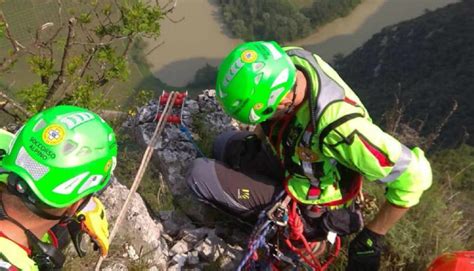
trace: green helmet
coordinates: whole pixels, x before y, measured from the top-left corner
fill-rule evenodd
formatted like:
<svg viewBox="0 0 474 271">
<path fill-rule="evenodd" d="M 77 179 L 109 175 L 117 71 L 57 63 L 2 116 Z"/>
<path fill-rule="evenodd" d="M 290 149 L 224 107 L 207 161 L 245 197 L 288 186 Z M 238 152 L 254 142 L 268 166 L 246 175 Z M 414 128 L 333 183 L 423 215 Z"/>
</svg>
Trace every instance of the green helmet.
<svg viewBox="0 0 474 271">
<path fill-rule="evenodd" d="M 73 106 L 57 106 L 44 111 L 32 117 L 17 133 L 2 161 L 2 166 L 7 172 L 12 172 L 26 183 L 30 190 L 42 203 L 55 208 L 67 207 L 84 197 L 100 190 L 106 186 L 116 165 L 117 145 L 115 135 L 111 127 L 98 115 L 88 110 Z"/>
<path fill-rule="evenodd" d="M 265 121 L 275 113 L 277 106 L 294 85 L 296 78 L 296 69 L 290 58 L 280 46 L 275 42 L 263 42 L 250 42 L 239 45 L 224 59 L 220 66 L 217 78 L 216 90 L 218 100 L 226 112 L 234 118 L 244 123 L 255 124 Z"/>
</svg>

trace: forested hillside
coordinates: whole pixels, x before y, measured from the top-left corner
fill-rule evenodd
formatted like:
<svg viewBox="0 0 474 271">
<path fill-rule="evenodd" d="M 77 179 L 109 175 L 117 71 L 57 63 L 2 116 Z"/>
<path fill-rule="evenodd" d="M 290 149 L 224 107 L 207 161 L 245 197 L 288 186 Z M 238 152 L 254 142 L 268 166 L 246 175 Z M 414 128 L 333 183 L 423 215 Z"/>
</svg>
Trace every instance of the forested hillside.
<svg viewBox="0 0 474 271">
<path fill-rule="evenodd" d="M 331 21 L 339 17 L 345 16 L 356 6 L 362 1 L 360 0 L 313 0 L 311 5 L 307 6 L 301 6 L 290 0 L 261 0 L 257 1 L 251 0 L 220 0 L 221 10 L 224 22 L 235 36 L 247 40 L 273 40 L 281 42 L 294 40 L 309 35 L 315 28 Z"/>
<path fill-rule="evenodd" d="M 402 121 L 411 123 L 412 127 L 419 130 L 425 135 L 435 132 L 454 109 L 456 109 L 441 132 L 437 146 L 456 146 L 464 142 L 474 145 L 474 137 L 468 137 L 474 133 L 474 107 L 471 103 L 474 99 L 474 49 L 474 1 L 467 0 L 433 11 L 428 11 L 424 15 L 412 20 L 388 27 L 371 38 L 365 45 L 346 57 L 336 59 L 336 66 L 341 75 L 359 94 L 373 116 L 379 120 L 385 112 L 395 106 L 404 116 Z M 394 104 L 398 97 L 399 105 Z"/>
</svg>

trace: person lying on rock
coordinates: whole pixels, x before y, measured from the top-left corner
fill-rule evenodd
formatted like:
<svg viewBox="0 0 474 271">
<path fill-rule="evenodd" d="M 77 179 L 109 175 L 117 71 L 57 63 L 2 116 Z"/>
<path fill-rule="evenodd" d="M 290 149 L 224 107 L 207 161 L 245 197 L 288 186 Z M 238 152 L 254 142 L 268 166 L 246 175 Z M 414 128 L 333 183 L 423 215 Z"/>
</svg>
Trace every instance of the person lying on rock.
<svg viewBox="0 0 474 271">
<path fill-rule="evenodd" d="M 73 106 L 57 106 L 38 113 L 26 122 L 22 128 L 14 135 L 4 130 L 0 131 L 0 270 L 59 270 L 66 259 L 59 249 L 69 242 L 68 230 L 77 249 L 81 253 L 81 237 L 84 232 L 89 234 L 104 256 L 108 251 L 108 225 L 102 203 L 93 195 L 104 188 L 108 184 L 116 163 L 117 147 L 115 135 L 111 127 L 96 114 L 88 110 Z"/>
<path fill-rule="evenodd" d="M 350 243 L 347 270 L 378 270 L 386 232 L 411 208 L 418 203 L 423 192 L 430 187 L 432 180 L 430 165 L 421 149 L 417 147 L 410 149 L 372 123 L 367 110 L 353 91 L 328 64 L 317 55 L 297 47 L 280 47 L 276 42 L 246 42 L 236 47 L 220 64 L 216 86 L 216 96 L 222 107 L 230 116 L 243 123 L 257 125 L 253 133 L 245 131 L 224 133 L 215 140 L 213 153 L 216 160 L 199 158 L 193 162 L 186 181 L 199 199 L 240 217 L 250 219 L 272 203 L 274 198 L 283 190 L 297 202 L 304 222 L 304 234 L 308 240 L 322 240 L 330 231 L 342 236 L 358 232 L 357 236 Z M 354 205 L 354 200 L 361 190 L 361 177 L 368 181 L 377 181 L 386 185 L 385 202 L 374 219 L 364 226 L 361 213 Z"/>
</svg>

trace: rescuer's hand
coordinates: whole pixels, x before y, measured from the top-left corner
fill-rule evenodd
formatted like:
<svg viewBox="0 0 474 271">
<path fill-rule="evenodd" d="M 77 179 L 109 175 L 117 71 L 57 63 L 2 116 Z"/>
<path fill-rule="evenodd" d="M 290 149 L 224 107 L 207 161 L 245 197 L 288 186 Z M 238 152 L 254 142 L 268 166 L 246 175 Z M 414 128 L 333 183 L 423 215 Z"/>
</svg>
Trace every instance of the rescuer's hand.
<svg viewBox="0 0 474 271">
<path fill-rule="evenodd" d="M 379 270 L 380 264 L 380 260 L 381 256 L 384 246 L 384 236 L 376 233 L 366 228 L 364 228 L 351 242 L 349 248 L 349 260 L 345 271 L 375 271 Z"/>
</svg>

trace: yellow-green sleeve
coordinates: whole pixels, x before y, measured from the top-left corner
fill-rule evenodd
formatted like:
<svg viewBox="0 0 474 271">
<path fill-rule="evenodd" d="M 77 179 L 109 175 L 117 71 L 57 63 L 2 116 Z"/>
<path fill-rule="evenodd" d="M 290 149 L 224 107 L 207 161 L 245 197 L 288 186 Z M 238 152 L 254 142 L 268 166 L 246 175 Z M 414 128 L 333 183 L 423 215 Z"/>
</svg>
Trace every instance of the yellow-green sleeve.
<svg viewBox="0 0 474 271">
<path fill-rule="evenodd" d="M 421 149 L 415 148 L 412 150 L 402 144 L 396 139 L 383 131 L 369 120 L 363 117 L 360 117 L 349 120 L 331 131 L 325 139 L 322 148 L 324 154 L 337 160 L 342 164 L 359 172 L 369 181 L 379 181 L 387 185 L 387 190 L 386 197 L 388 201 L 397 206 L 404 207 L 411 207 L 418 203 L 423 192 L 431 186 L 432 178 L 430 165 Z"/>
</svg>

